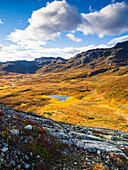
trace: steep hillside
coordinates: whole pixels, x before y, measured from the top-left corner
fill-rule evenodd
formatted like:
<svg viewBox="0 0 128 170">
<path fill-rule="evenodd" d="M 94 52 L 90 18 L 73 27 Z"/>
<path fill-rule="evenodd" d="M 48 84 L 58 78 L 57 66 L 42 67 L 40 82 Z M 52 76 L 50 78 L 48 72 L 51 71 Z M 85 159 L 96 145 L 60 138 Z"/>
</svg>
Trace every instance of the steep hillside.
<svg viewBox="0 0 128 170">
<path fill-rule="evenodd" d="M 101 69 L 104 66 L 106 66 L 106 68 L 119 66 L 126 66 L 128 63 L 128 41 L 121 43 L 119 43 L 112 48 L 108 49 L 98 49 L 90 50 L 86 52 L 81 52 L 83 53 L 78 54 L 72 59 L 66 62 L 69 63 L 70 63 L 74 65 L 83 65 L 83 66 L 87 64 L 93 67 L 96 67 L 101 66 Z"/>
<path fill-rule="evenodd" d="M 128 65 L 128 41 L 121 43 L 119 43 L 112 48 L 106 49 L 95 49 L 80 53 L 75 56 L 67 61 L 64 65 L 60 64 L 61 65 L 55 65 L 50 68 L 42 68 L 37 72 L 42 72 L 51 71 L 51 70 L 55 72 L 63 71 L 67 69 L 71 70 L 73 69 L 84 68 L 88 69 L 89 75 L 91 74 L 92 75 L 102 73 L 112 69 L 118 69 L 119 67 L 123 67 Z"/>
</svg>

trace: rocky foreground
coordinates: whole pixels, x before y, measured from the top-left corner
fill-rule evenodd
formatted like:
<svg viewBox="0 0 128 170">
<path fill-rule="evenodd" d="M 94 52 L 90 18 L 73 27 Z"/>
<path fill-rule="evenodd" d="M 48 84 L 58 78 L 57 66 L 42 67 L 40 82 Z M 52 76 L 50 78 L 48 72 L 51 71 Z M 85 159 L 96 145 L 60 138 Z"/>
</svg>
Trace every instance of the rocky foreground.
<svg viewBox="0 0 128 170">
<path fill-rule="evenodd" d="M 37 114 L 25 112 L 17 110 L 4 106 L 0 106 L 0 169 L 8 170 L 9 169 L 36 169 L 40 170 L 47 169 L 45 170 L 55 169 L 59 170 L 64 169 L 72 169 L 76 170 L 85 169 L 104 170 L 108 169 L 115 170 L 128 170 L 128 132 L 107 129 L 78 126 L 62 122 L 56 122 L 50 119 L 36 115 Z"/>
</svg>

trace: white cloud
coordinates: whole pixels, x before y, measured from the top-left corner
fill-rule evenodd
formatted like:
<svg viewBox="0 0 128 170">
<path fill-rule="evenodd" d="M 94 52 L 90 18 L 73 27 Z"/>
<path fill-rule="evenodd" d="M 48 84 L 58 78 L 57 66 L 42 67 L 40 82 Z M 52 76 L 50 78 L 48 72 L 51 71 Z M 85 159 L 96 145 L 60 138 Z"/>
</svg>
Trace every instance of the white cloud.
<svg viewBox="0 0 128 170">
<path fill-rule="evenodd" d="M 1 18 L 0 20 L 0 24 L 3 24 L 3 22 Z"/>
<path fill-rule="evenodd" d="M 24 30 L 26 31 L 20 30 L 15 30 L 15 32 L 12 32 L 9 36 L 8 35 L 6 39 L 9 40 L 10 40 L 18 45 L 20 45 L 18 46 L 22 49 L 29 49 L 38 48 L 38 47 L 46 44 L 46 42 L 42 40 L 39 39 L 41 38 L 38 38 L 34 37 L 32 33 L 28 31 Z"/>
<path fill-rule="evenodd" d="M 111 0 L 112 3 L 115 3 L 115 0 Z"/>
<path fill-rule="evenodd" d="M 108 44 L 113 44 L 124 41 L 128 40 L 128 35 L 124 35 L 126 36 L 120 36 L 122 37 L 115 38 L 108 42 Z"/>
<path fill-rule="evenodd" d="M 49 36 L 49 34 L 54 34 L 65 31 L 71 31 L 77 28 L 78 24 L 80 24 L 81 20 L 80 14 L 79 14 L 75 8 L 70 6 L 65 0 L 61 1 L 54 1 L 51 3 L 47 3 L 47 6 L 40 9 L 36 11 L 34 11 L 31 17 L 28 21 L 30 22 L 30 26 L 28 28 L 29 31 L 36 31 L 36 33 L 40 32 L 42 37 L 47 39 L 49 39 L 48 37 L 46 38 L 45 35 Z"/>
<path fill-rule="evenodd" d="M 94 34 L 98 34 L 100 38 L 106 35 L 113 35 L 120 34 L 126 31 L 128 31 L 128 5 L 124 2 L 120 3 L 117 3 L 111 4 L 105 7 L 99 11 L 87 14 L 81 14 L 83 19 L 82 24 L 79 26 L 78 31 L 81 31 L 85 34 L 83 35 Z"/>
<path fill-rule="evenodd" d="M 90 4 L 89 9 L 92 13 L 92 8 Z"/>
<path fill-rule="evenodd" d="M 56 48 L 43 48 L 45 47 L 35 49 L 21 50 L 19 47 L 19 46 L 14 45 L 4 46 L 0 44 L 0 57 L 1 55 L 0 61 L 5 61 L 22 60 L 34 60 L 35 58 L 39 58 L 45 56 L 45 57 L 50 56 L 56 57 L 59 56 L 67 59 L 73 57 L 77 54 L 82 52 L 85 51 L 92 49 L 101 48 L 108 48 L 109 46 L 102 44 L 97 46 L 93 45 L 91 45 L 83 47 L 74 47 Z"/>
<path fill-rule="evenodd" d="M 61 33 L 64 32 L 72 32 L 79 31 L 83 32 L 84 35 L 93 34 L 98 34 L 100 38 L 106 35 L 113 35 L 120 34 L 126 31 L 128 31 L 128 6 L 125 2 L 119 3 L 114 3 L 109 5 L 105 7 L 99 11 L 93 12 L 88 13 L 90 14 L 84 14 L 86 13 L 79 14 L 75 8 L 71 6 L 64 0 L 60 1 L 55 1 L 46 4 L 46 7 L 44 7 L 38 10 L 33 12 L 30 19 L 27 20 L 30 24 L 25 30 L 21 30 L 17 29 L 8 36 L 7 38 L 12 41 L 21 45 L 25 44 L 29 47 L 30 41 L 37 42 L 34 44 L 39 44 L 40 41 L 40 45 L 46 44 L 45 42 L 50 39 L 55 40 L 56 38 L 60 38 Z M 69 38 L 76 41 L 80 40 L 74 37 L 69 34 Z"/>
<path fill-rule="evenodd" d="M 17 52 L 16 51 L 20 48 L 16 45 L 10 44 L 9 46 L 2 46 L 2 47 L 1 51 L 9 53 Z"/>
<path fill-rule="evenodd" d="M 70 6 L 65 0 L 61 1 L 54 1 L 51 3 L 47 3 L 46 7 L 44 7 L 38 10 L 33 12 L 31 18 L 27 21 L 31 24 L 24 30 L 18 30 L 18 29 L 11 33 L 7 38 L 12 41 L 21 45 L 25 43 L 29 44 L 30 41 L 40 41 L 40 42 L 45 44 L 44 41 L 51 39 L 53 40 L 60 37 L 60 32 L 64 32 L 76 30 L 76 29 L 81 22 L 81 17 L 80 15 L 75 8 Z"/>
<path fill-rule="evenodd" d="M 83 40 L 77 37 L 72 34 L 71 35 L 70 33 L 66 35 L 68 38 L 76 42 L 79 42 Z"/>
</svg>

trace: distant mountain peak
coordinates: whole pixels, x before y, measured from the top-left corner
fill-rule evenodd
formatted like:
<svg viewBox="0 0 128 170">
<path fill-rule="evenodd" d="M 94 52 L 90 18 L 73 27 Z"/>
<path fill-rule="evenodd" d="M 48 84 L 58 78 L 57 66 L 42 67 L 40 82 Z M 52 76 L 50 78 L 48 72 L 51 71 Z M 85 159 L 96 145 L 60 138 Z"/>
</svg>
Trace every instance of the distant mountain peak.
<svg viewBox="0 0 128 170">
<path fill-rule="evenodd" d="M 22 60 L 14 61 L 5 62 L 5 64 L 4 62 L 5 66 L 1 67 L 1 70 L 3 70 L 7 72 L 11 72 L 24 74 L 29 73 L 36 73 L 37 70 L 43 67 L 45 66 L 43 65 L 46 65 L 50 67 L 56 64 L 63 63 L 65 63 L 66 59 L 64 59 L 60 57 L 54 58 L 56 57 L 40 57 L 42 58 L 37 58 L 33 61 Z"/>
</svg>

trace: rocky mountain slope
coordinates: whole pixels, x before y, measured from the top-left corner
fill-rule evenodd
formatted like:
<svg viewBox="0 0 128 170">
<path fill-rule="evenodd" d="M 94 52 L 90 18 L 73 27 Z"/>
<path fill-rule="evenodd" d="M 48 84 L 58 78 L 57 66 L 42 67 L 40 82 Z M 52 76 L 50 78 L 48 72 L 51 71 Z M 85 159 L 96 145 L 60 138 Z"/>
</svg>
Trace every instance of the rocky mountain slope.
<svg viewBox="0 0 128 170">
<path fill-rule="evenodd" d="M 40 72 L 52 71 L 51 70 L 55 72 L 64 71 L 62 70 L 70 69 L 87 68 L 85 69 L 91 70 L 92 74 L 93 75 L 105 72 L 105 71 L 113 69 L 118 69 L 119 67 L 123 67 L 128 65 L 128 41 L 125 42 L 116 44 L 114 47 L 106 49 L 97 49 L 89 50 L 85 52 L 83 52 L 66 61 L 66 63 L 64 64 L 55 65 L 49 68 L 42 68 L 37 72 L 41 71 Z"/>
<path fill-rule="evenodd" d="M 85 67 L 88 69 L 94 70 L 93 71 L 92 75 L 104 72 L 111 69 L 118 69 L 118 67 L 127 66 L 128 64 L 128 41 L 124 41 L 126 42 L 118 43 L 117 43 L 114 47 L 106 49 L 97 49 L 89 50 L 85 52 L 78 54 L 72 58 L 68 60 L 58 57 L 57 58 L 51 57 L 45 57 L 37 58 L 33 61 L 14 61 L 10 62 L 0 63 L 0 70 L 6 71 L 4 72 L 6 73 L 10 72 L 26 74 L 27 73 L 46 72 L 52 71 L 53 72 L 59 72 L 68 69 L 84 68 Z"/>
<path fill-rule="evenodd" d="M 58 57 L 57 58 L 51 57 L 40 57 L 42 58 L 37 58 L 33 61 L 28 61 L 24 60 L 18 61 L 4 62 L 6 63 L 0 63 L 0 70 L 5 71 L 5 73 L 11 72 L 16 73 L 26 74 L 29 73 L 35 73 L 38 69 L 48 67 L 50 67 L 56 64 L 65 63 L 66 60 L 62 58 Z"/>
<path fill-rule="evenodd" d="M 72 59 L 67 62 L 68 63 L 73 63 L 74 65 L 78 65 L 83 64 L 81 65 L 89 64 L 93 67 L 95 66 L 96 68 L 96 64 L 101 63 L 106 65 L 106 68 L 108 65 L 126 66 L 128 63 L 128 41 L 121 43 L 119 43 L 113 47 L 109 49 L 98 49 L 90 50 L 86 52 L 81 52 L 83 53 L 78 54 Z"/>
<path fill-rule="evenodd" d="M 0 169 L 40 169 L 38 170 L 47 169 L 80 169 L 78 170 L 87 169 L 101 170 L 114 169 L 120 169 L 124 170 L 128 169 L 128 132 L 107 129 L 86 127 L 82 126 L 78 126 L 62 122 L 57 122 L 47 118 L 31 113 L 13 109 L 12 108 L 0 105 L 0 165 Z"/>
</svg>

